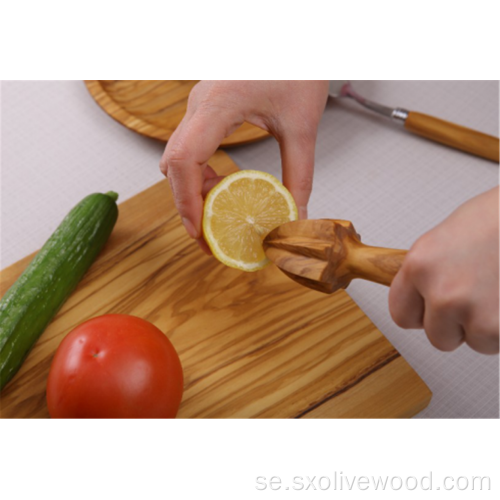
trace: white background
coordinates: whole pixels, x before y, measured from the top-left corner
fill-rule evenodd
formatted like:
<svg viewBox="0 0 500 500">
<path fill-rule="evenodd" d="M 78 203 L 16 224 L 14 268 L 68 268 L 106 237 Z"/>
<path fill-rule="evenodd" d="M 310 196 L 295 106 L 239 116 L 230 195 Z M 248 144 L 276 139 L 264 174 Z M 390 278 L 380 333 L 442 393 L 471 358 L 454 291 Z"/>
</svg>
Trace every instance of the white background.
<svg viewBox="0 0 500 500">
<path fill-rule="evenodd" d="M 239 6 L 232 1 L 192 2 L 176 4 L 146 0 L 138 2 L 90 0 L 73 2 L 28 0 L 3 6 L 0 16 L 0 74 L 4 79 L 163 78 L 277 78 L 466 79 L 498 79 L 498 11 L 492 0 L 438 2 L 434 0 L 333 2 L 256 1 Z M 421 498 L 441 496 L 472 499 L 498 497 L 499 420 L 413 420 L 401 421 L 242 421 L 102 422 L 0 421 L 0 494 L 8 499 L 35 498 L 151 499 L 215 497 L 224 499 L 316 495 L 326 498 L 360 498 L 360 492 L 257 492 L 254 487 L 257 475 L 309 475 L 331 474 L 332 469 L 354 474 L 427 474 L 430 469 L 442 476 L 464 474 L 491 475 L 494 479 L 491 492 L 368 493 L 365 497 Z"/>
</svg>

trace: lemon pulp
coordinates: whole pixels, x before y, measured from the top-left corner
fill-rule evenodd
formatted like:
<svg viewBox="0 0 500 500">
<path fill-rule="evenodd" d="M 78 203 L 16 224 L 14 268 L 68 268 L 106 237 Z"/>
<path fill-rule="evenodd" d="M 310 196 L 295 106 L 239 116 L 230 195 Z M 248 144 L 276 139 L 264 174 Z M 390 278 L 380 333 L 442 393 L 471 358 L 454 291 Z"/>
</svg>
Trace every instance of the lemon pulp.
<svg viewBox="0 0 500 500">
<path fill-rule="evenodd" d="M 297 219 L 297 209 L 293 198 L 286 188 L 273 176 L 264 172 L 247 170 L 238 172 L 227 177 L 210 191 L 206 199 L 204 208 L 203 227 L 205 238 L 215 257 L 228 266 L 247 271 L 256 271 L 266 266 L 269 262 L 263 250 L 262 241 L 271 230 L 286 222 Z"/>
</svg>

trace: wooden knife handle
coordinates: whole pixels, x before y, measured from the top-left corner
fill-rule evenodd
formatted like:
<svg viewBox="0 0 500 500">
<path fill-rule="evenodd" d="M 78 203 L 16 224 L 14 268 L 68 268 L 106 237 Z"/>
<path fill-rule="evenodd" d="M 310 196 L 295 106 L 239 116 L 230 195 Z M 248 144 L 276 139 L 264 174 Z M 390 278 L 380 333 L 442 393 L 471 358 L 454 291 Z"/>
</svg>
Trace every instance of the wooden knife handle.
<svg viewBox="0 0 500 500">
<path fill-rule="evenodd" d="M 399 270 L 407 253 L 407 250 L 375 247 L 360 244 L 353 248 L 349 252 L 349 265 L 353 278 L 359 278 L 385 285 L 390 286 L 394 277 Z"/>
<path fill-rule="evenodd" d="M 460 150 L 488 159 L 497 163 L 499 162 L 499 139 L 495 137 L 443 120 L 424 114 L 416 112 L 409 112 L 405 122 L 405 128 L 410 131 L 421 136 Z"/>
</svg>

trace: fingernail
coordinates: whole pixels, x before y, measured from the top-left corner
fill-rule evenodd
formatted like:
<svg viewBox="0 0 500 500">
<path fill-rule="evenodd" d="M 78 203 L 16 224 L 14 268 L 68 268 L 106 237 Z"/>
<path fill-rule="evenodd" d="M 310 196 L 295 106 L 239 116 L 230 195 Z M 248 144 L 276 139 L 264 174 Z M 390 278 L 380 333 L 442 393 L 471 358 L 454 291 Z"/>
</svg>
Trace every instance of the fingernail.
<svg viewBox="0 0 500 500">
<path fill-rule="evenodd" d="M 190 237 L 194 239 L 198 239 L 199 237 L 195 228 L 191 221 L 189 219 L 182 217 L 182 222 L 184 226 Z"/>
<path fill-rule="evenodd" d="M 300 206 L 298 209 L 299 219 L 307 219 L 308 214 L 307 210 L 307 206 Z"/>
</svg>

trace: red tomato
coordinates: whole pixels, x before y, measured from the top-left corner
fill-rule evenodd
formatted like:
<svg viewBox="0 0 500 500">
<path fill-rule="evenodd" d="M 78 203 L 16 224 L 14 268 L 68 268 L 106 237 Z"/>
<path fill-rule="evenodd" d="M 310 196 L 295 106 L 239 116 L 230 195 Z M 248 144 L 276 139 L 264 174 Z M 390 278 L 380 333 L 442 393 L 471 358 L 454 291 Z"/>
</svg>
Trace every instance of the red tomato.
<svg viewBox="0 0 500 500">
<path fill-rule="evenodd" d="M 169 339 L 154 325 L 137 317 L 125 315 L 104 315 L 90 320 L 78 326 L 65 337 L 57 350 L 50 369 L 47 386 L 47 402 L 50 415 L 54 418 L 175 418 L 183 394 L 183 373 L 179 358 Z"/>
</svg>

